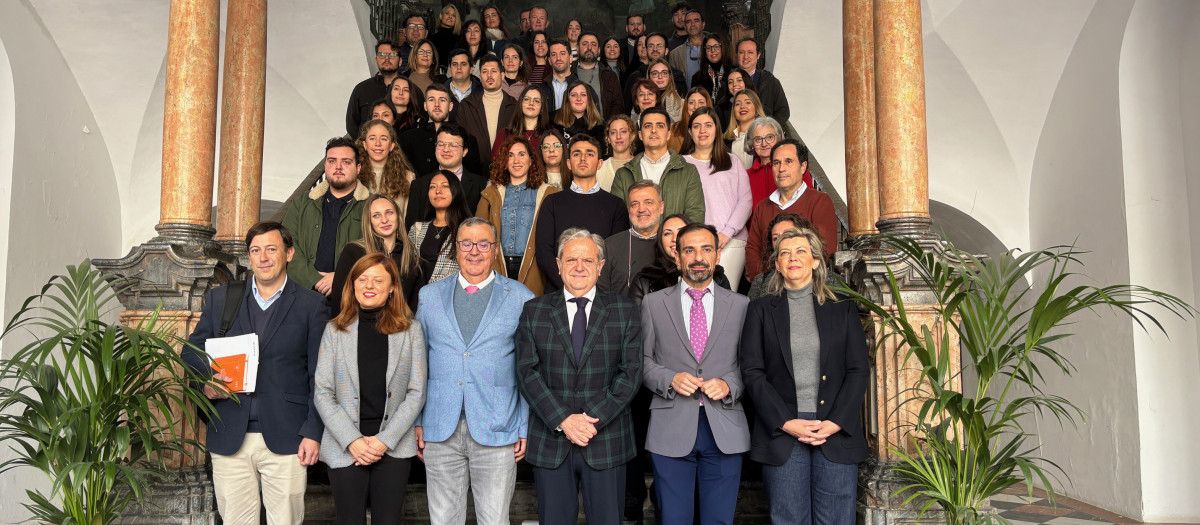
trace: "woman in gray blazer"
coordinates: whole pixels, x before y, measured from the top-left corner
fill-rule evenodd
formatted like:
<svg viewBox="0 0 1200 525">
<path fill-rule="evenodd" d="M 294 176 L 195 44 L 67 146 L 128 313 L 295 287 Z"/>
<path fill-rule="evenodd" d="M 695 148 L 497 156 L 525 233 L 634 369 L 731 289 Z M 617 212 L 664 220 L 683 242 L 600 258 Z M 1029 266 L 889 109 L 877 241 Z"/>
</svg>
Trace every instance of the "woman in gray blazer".
<svg viewBox="0 0 1200 525">
<path fill-rule="evenodd" d="M 414 423 L 423 407 L 426 378 L 425 344 L 420 325 L 412 321 L 412 315 L 399 286 L 399 271 L 394 261 L 382 252 L 363 256 L 351 269 L 343 289 L 343 302 L 340 314 L 329 322 L 322 339 L 315 378 L 315 405 L 325 425 L 319 458 L 330 467 L 329 475 L 338 524 L 365 524 L 368 504 L 372 510 L 372 524 L 399 524 L 412 457 L 417 454 Z"/>
</svg>

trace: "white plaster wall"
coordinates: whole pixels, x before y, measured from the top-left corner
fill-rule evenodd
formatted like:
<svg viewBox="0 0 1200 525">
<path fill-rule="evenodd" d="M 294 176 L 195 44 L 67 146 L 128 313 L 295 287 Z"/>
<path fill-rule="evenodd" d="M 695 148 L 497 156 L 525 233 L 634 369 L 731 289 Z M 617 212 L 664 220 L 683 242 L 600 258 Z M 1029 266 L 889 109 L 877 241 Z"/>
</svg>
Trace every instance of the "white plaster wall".
<svg viewBox="0 0 1200 525">
<path fill-rule="evenodd" d="M 1129 1 L 1098 1 L 1084 25 L 1066 63 L 1042 125 L 1033 166 L 1028 209 L 1031 245 L 1041 247 L 1074 243 L 1092 253 L 1084 257 L 1086 277 L 1075 277 L 1063 285 L 1100 285 L 1129 282 L 1130 276 L 1124 209 L 1124 182 L 1118 84 L 1119 36 L 1123 33 L 1133 2 Z M 1073 377 L 1051 379 L 1046 392 L 1061 395 L 1075 402 L 1089 418 L 1079 429 L 1061 426 L 1052 416 L 1039 422 L 1037 428 L 1044 456 L 1064 469 L 1069 483 L 1061 488 L 1068 496 L 1135 518 L 1142 516 L 1142 499 L 1148 496 L 1142 485 L 1141 447 L 1138 411 L 1138 386 L 1134 371 L 1133 330 L 1128 320 L 1102 311 L 1097 315 L 1084 314 L 1069 330 L 1076 336 L 1056 346 L 1078 369 Z"/>
<path fill-rule="evenodd" d="M 1171 293 L 1190 303 L 1194 303 L 1196 260 L 1192 256 L 1192 245 L 1198 234 L 1190 228 L 1191 204 L 1186 190 L 1190 176 L 1200 175 L 1196 166 L 1188 170 L 1186 154 L 1188 143 L 1184 142 L 1182 100 L 1195 94 L 1181 89 L 1181 67 L 1200 60 L 1200 54 L 1182 54 L 1184 38 L 1200 18 L 1197 4 L 1186 0 L 1138 2 L 1131 13 L 1120 53 L 1120 103 L 1130 277 L 1133 282 Z M 1152 522 L 1200 520 L 1200 470 L 1179 466 L 1200 466 L 1200 449 L 1193 440 L 1200 430 L 1200 411 L 1195 410 L 1195 400 L 1200 398 L 1200 365 L 1196 360 L 1197 339 L 1193 321 L 1159 315 L 1169 335 L 1134 329 L 1134 349 L 1141 441 L 1142 521 Z"/>
<path fill-rule="evenodd" d="M 1200 48 L 1200 32 L 1187 31 L 1183 37 L 1180 69 L 1181 83 L 1180 94 L 1187 94 L 1200 92 Z M 1188 145 L 1200 144 L 1200 100 L 1193 96 L 1181 96 L 1181 109 L 1183 116 L 1183 144 Z M 1186 188 L 1189 203 L 1200 203 L 1200 147 L 1184 147 L 1185 165 L 1187 169 Z M 1191 252 L 1192 261 L 1200 261 L 1200 204 L 1189 205 L 1189 223 Z M 1193 297 L 1200 297 L 1200 279 L 1193 278 Z M 1195 352 L 1189 361 L 1200 366 L 1200 352 Z M 1195 336 L 1200 342 L 1200 323 L 1193 323 Z"/>
<path fill-rule="evenodd" d="M 15 95 L 14 111 L 0 109 L 0 137 L 12 137 L 11 146 L 0 146 L 0 152 L 12 147 L 11 164 L 0 164 L 0 170 L 11 170 L 11 189 L 9 205 L 4 208 L 8 251 L 4 274 L 5 287 L 3 301 L 6 314 L 11 314 L 52 275 L 87 257 L 109 257 L 122 252 L 119 192 L 104 136 L 66 61 L 43 28 L 34 10 L 25 2 L 0 2 L 0 39 L 11 73 L 11 87 L 0 87 L 0 101 Z M 27 516 L 21 505 L 25 489 L 48 487 L 39 473 L 18 468 L 0 476 L 0 522 L 12 522 Z M 4 344 L 10 348 L 23 344 L 19 334 Z M 11 455 L 7 448 L 0 450 L 0 459 Z M 1 130 L 20 130 L 19 135 Z"/>
<path fill-rule="evenodd" d="M 127 248 L 155 235 L 153 228 L 158 219 L 165 58 L 169 3 L 156 0 L 130 0 L 123 2 L 63 2 L 55 0 L 23 0 L 31 5 L 64 57 L 94 113 L 98 126 L 109 139 L 106 143 L 123 201 L 138 204 L 122 208 L 122 244 Z M 268 3 L 267 99 L 264 144 L 263 197 L 282 201 L 319 160 L 325 139 L 344 133 L 345 103 L 353 86 L 369 75 L 354 5 L 362 0 L 298 0 Z M 124 250 L 106 256 L 124 256 Z M 224 19 L 225 1 L 220 10 Z"/>
</svg>

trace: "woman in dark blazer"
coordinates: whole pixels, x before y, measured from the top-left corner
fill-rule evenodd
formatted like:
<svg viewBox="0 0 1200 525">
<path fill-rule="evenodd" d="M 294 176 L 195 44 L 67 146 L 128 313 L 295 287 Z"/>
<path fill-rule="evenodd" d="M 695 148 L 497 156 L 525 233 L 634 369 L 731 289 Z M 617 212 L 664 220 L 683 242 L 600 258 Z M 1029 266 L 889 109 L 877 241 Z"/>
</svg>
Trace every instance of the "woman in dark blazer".
<svg viewBox="0 0 1200 525">
<path fill-rule="evenodd" d="M 421 325 L 413 321 L 412 313 L 399 292 L 400 273 L 389 254 L 376 252 L 364 256 L 353 266 L 344 285 L 341 313 L 329 322 L 322 338 L 315 376 L 314 403 L 325 425 L 319 458 L 330 467 L 329 478 L 339 525 L 366 524 L 366 508 L 371 507 L 372 524 L 400 524 L 402 517 L 402 506 L 412 458 L 418 453 L 414 425 L 424 405 L 427 372 L 426 351 Z"/>
<path fill-rule="evenodd" d="M 763 478 L 773 523 L 818 524 L 843 524 L 855 522 L 858 464 L 868 457 L 860 416 L 870 371 L 865 336 L 857 309 L 851 301 L 839 301 L 825 285 L 826 273 L 820 236 L 811 229 L 790 229 L 781 234 L 774 244 L 776 270 L 768 287 L 767 295 L 750 303 L 742 333 L 742 377 L 757 414 L 751 430 L 751 459 L 763 464 Z"/>
</svg>

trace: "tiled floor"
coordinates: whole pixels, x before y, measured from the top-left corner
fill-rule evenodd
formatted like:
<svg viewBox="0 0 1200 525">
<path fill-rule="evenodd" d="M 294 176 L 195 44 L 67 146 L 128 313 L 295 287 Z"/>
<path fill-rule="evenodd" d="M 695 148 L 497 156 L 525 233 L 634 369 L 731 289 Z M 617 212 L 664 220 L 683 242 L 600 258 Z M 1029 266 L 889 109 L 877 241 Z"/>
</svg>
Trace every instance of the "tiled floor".
<svg viewBox="0 0 1200 525">
<path fill-rule="evenodd" d="M 1052 525 L 1103 525 L 1110 524 L 1122 525 L 1142 523 L 1099 508 L 1058 495 L 1052 505 L 1043 490 L 1036 490 L 1031 498 L 1023 486 L 1011 488 L 1003 494 L 992 498 L 992 505 L 1001 511 L 1000 515 L 1011 521 L 1013 525 L 1045 524 Z"/>
</svg>

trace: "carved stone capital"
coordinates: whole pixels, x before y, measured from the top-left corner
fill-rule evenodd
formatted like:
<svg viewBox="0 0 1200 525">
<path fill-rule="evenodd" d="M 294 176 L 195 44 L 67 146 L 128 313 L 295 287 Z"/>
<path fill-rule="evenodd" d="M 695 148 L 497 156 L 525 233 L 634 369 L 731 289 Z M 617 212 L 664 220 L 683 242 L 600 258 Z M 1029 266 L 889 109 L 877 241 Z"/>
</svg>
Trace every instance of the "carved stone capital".
<svg viewBox="0 0 1200 525">
<path fill-rule="evenodd" d="M 160 306 L 165 310 L 180 310 L 201 311 L 203 297 L 211 288 L 230 282 L 241 270 L 237 257 L 222 251 L 220 245 L 212 241 L 213 228 L 199 225 L 161 224 L 155 228 L 161 234 L 131 249 L 127 256 L 117 259 L 94 259 L 93 264 L 112 279 L 122 292 L 118 298 L 127 310 L 152 310 Z"/>
</svg>

